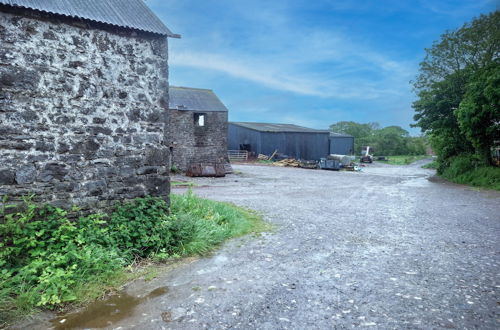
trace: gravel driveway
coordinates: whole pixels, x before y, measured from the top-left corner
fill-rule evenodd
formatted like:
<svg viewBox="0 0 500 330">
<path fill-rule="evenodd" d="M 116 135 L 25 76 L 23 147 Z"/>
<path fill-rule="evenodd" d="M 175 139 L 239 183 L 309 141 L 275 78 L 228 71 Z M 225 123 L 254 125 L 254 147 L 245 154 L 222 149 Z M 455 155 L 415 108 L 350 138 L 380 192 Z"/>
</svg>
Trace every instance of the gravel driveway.
<svg viewBox="0 0 500 330">
<path fill-rule="evenodd" d="M 337 329 L 364 327 L 376 329 L 433 329 L 446 328 L 469 329 L 500 329 L 500 193 L 492 191 L 480 191 L 463 186 L 427 180 L 434 172 L 420 168 L 421 162 L 409 166 L 371 165 L 356 173 L 245 165 L 233 166 L 238 173 L 222 179 L 199 179 L 191 180 L 207 186 L 194 187 L 195 194 L 212 199 L 232 202 L 261 212 L 266 220 L 276 225 L 276 230 L 258 237 L 250 236 L 231 241 L 212 256 L 184 264 L 147 286 L 168 286 L 168 293 L 140 304 L 131 317 L 123 320 L 112 327 L 147 329 Z"/>
</svg>

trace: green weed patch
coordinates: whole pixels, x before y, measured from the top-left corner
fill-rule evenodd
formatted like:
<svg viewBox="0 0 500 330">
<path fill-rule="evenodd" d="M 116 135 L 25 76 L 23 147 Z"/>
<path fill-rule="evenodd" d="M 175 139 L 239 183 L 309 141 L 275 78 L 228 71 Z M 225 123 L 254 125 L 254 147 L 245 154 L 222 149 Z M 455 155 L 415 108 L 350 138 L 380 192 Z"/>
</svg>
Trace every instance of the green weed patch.
<svg viewBox="0 0 500 330">
<path fill-rule="evenodd" d="M 404 155 L 402 156 L 391 156 L 387 157 L 387 161 L 384 161 L 385 163 L 393 165 L 408 165 L 416 161 L 428 158 L 430 157 L 426 155 Z"/>
<path fill-rule="evenodd" d="M 183 195 L 171 195 L 171 209 L 163 199 L 147 197 L 116 205 L 113 211 L 108 214 L 94 214 L 78 217 L 78 210 L 67 211 L 47 205 L 37 205 L 27 200 L 22 209 L 9 213 L 9 209 L 0 209 L 0 320 L 11 320 L 39 309 L 53 309 L 90 300 L 102 295 L 104 290 L 128 279 L 126 267 L 139 260 L 150 259 L 156 262 L 209 252 L 226 239 L 268 229 L 258 215 L 234 205 L 201 199 L 190 191 Z"/>
<path fill-rule="evenodd" d="M 443 164 L 441 169 L 437 168 L 443 178 L 455 183 L 472 185 L 472 186 L 485 188 L 489 189 L 500 190 L 500 167 L 489 166 L 481 162 L 479 158 L 473 155 L 462 155 L 451 158 L 447 163 Z"/>
<path fill-rule="evenodd" d="M 433 161 L 429 163 L 422 166 L 422 168 L 429 169 L 437 169 L 438 165 L 439 164 L 435 161 Z"/>
</svg>

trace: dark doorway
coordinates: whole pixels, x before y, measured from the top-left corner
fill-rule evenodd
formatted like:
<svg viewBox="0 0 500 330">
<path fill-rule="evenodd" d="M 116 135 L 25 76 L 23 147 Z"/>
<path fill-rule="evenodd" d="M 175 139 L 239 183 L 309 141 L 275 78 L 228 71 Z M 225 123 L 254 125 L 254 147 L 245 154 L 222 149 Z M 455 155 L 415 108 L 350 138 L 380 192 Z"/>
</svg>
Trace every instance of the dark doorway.
<svg viewBox="0 0 500 330">
<path fill-rule="evenodd" d="M 249 152 L 253 151 L 251 149 L 251 145 L 249 144 L 240 144 L 240 150 L 245 150 Z"/>
</svg>

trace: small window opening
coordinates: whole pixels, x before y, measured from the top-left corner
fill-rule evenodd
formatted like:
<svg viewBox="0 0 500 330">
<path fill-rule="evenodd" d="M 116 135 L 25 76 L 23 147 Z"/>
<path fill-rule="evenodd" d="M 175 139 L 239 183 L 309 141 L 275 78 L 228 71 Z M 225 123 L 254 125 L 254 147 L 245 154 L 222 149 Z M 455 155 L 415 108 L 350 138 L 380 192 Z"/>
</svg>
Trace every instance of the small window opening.
<svg viewBox="0 0 500 330">
<path fill-rule="evenodd" d="M 205 126 L 205 114 L 201 113 L 195 113 L 194 116 L 194 122 L 196 126 L 200 126 L 201 127 Z"/>
</svg>

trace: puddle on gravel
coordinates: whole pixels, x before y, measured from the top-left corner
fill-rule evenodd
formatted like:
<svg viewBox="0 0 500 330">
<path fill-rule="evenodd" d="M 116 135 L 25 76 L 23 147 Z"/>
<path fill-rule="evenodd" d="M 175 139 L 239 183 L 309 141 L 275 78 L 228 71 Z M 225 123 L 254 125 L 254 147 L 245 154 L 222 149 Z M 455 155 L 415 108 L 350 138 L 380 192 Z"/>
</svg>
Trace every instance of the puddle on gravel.
<svg viewBox="0 0 500 330">
<path fill-rule="evenodd" d="M 62 330 L 63 329 L 78 329 L 101 328 L 107 327 L 131 315 L 135 308 L 141 303 L 149 299 L 155 298 L 167 293 L 168 287 L 159 287 L 144 297 L 140 297 L 132 296 L 124 292 L 114 295 L 108 297 L 104 300 L 95 302 L 79 312 L 71 313 L 51 320 L 54 329 Z"/>
<path fill-rule="evenodd" d="M 412 178 L 401 183 L 402 186 L 415 187 L 427 187 L 431 185 L 433 183 L 426 177 L 415 177 L 417 178 Z"/>
</svg>

